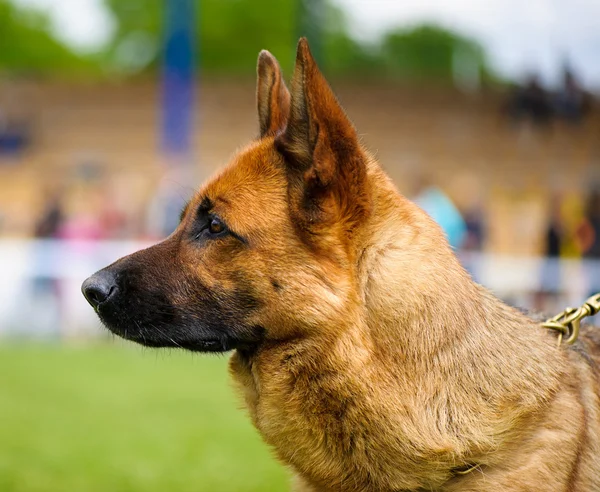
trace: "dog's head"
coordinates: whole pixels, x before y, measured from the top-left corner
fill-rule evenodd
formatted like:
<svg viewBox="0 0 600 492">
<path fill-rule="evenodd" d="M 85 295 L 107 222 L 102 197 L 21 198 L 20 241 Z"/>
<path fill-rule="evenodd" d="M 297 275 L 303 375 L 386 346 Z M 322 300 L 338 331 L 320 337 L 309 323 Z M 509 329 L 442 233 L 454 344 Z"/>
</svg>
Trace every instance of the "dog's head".
<svg viewBox="0 0 600 492">
<path fill-rule="evenodd" d="M 87 279 L 82 286 L 84 295 L 110 330 L 123 337 L 150 346 L 180 347 L 201 351 L 224 351 L 236 348 L 251 348 L 265 340 L 281 340 L 305 336 L 342 315 L 356 292 L 357 238 L 371 208 L 366 159 L 354 129 L 316 65 L 304 38 L 299 44 L 291 91 L 286 88 L 278 63 L 270 53 L 264 51 L 259 55 L 257 96 L 260 137 L 237 155 L 224 170 L 200 189 L 182 212 L 180 225 L 164 242 L 121 259 Z"/>
</svg>

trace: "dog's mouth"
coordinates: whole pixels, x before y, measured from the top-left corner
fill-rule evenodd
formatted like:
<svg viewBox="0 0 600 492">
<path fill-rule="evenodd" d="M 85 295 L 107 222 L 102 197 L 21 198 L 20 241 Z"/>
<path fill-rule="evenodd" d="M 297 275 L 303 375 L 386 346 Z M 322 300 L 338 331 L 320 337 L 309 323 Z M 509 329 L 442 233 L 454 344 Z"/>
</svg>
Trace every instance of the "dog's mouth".
<svg viewBox="0 0 600 492">
<path fill-rule="evenodd" d="M 166 325 L 162 323 L 145 323 L 135 320 L 123 320 L 117 325 L 108 321 L 99 311 L 98 313 L 103 325 L 112 333 L 126 340 L 151 348 L 170 348 L 181 349 L 193 352 L 226 352 L 237 348 L 237 344 L 227 336 L 217 337 L 202 336 L 202 330 L 193 328 L 188 326 Z"/>
<path fill-rule="evenodd" d="M 103 324 L 107 327 L 110 332 L 126 340 L 151 348 L 170 348 L 181 349 L 193 352 L 227 352 L 237 348 L 238 344 L 226 337 L 218 338 L 198 338 L 188 335 L 182 337 L 178 330 L 173 330 L 173 327 L 163 326 L 159 328 L 155 325 L 147 326 L 135 323 L 127 326 L 118 328 L 110 325 L 103 320 Z"/>
<path fill-rule="evenodd" d="M 117 316 L 109 310 L 104 310 L 101 305 L 96 311 L 103 325 L 112 333 L 122 338 L 147 347 L 156 348 L 170 348 L 181 349 L 193 352 L 212 353 L 222 353 L 237 349 L 249 350 L 254 348 L 262 341 L 265 332 L 264 328 L 257 326 L 242 330 L 238 330 L 223 326 L 205 326 L 198 323 L 169 316 L 168 320 L 159 317 L 149 321 L 123 315 Z"/>
<path fill-rule="evenodd" d="M 203 352 L 201 353 L 212 352 L 218 353 L 227 352 L 236 348 L 225 340 L 214 339 L 196 340 L 192 342 L 190 341 L 184 341 L 178 342 L 174 339 L 166 340 L 157 340 L 140 336 L 132 336 L 126 338 L 126 339 L 147 347 L 156 348 L 176 348 L 194 352 Z"/>
</svg>

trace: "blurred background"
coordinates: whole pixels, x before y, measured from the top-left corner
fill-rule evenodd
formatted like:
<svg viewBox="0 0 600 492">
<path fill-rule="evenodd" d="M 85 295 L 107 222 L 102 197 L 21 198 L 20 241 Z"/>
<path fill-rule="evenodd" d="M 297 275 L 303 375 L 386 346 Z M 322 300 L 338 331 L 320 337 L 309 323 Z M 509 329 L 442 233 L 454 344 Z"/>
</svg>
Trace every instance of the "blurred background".
<svg viewBox="0 0 600 492">
<path fill-rule="evenodd" d="M 416 200 L 441 224 L 464 264 L 475 278 L 513 305 L 552 314 L 600 290 L 600 5 L 596 0 L 489 0 L 421 1 L 349 0 L 0 0 L 0 469 L 0 491 L 97 490 L 287 490 L 287 472 L 274 461 L 246 419 L 228 385 L 225 359 L 143 350 L 110 339 L 79 292 L 84 278 L 121 256 L 166 237 L 175 227 L 182 204 L 237 148 L 256 136 L 255 67 L 258 51 L 269 48 L 290 77 L 298 36 L 307 35 L 315 56 L 366 144 L 393 178 L 402 193 Z"/>
</svg>

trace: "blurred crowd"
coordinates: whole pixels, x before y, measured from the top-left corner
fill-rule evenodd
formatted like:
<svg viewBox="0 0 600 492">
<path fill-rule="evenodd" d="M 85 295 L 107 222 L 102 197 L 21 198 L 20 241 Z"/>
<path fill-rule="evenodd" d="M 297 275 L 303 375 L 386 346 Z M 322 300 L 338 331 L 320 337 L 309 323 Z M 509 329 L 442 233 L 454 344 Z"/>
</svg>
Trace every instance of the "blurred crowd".
<svg viewBox="0 0 600 492">
<path fill-rule="evenodd" d="M 515 88 L 508 101 L 507 107 L 510 117 L 515 121 L 529 120 L 534 124 L 540 127 L 548 127 L 553 120 L 560 120 L 570 123 L 576 124 L 581 122 L 591 108 L 591 96 L 586 92 L 571 69 L 565 68 L 561 84 L 557 91 L 552 91 L 545 89 L 536 75 L 531 75 L 524 85 Z"/>
<path fill-rule="evenodd" d="M 64 166 L 57 160 L 45 175 L 49 182 L 29 181 L 20 193 L 32 197 L 29 207 L 11 206 L 9 199 L 0 204 L 0 236 L 22 238 L 29 233 L 38 240 L 26 253 L 19 270 L 13 272 L 14 281 L 23 283 L 24 297 L 13 286 L 13 306 L 0 311 L 0 326 L 8 320 L 22 333 L 26 324 L 34 332 L 41 332 L 36 326 L 50 326 L 45 332 L 75 332 L 86 324 L 87 308 L 80 301 L 78 276 L 86 275 L 120 256 L 119 243 L 135 242 L 126 247 L 138 248 L 147 243 L 160 240 L 170 234 L 177 226 L 181 209 L 201 179 L 190 178 L 191 167 L 170 162 L 160 165 L 160 157 L 148 164 L 145 156 L 131 160 L 131 167 L 116 165 L 106 157 L 76 153 L 73 161 Z M 566 302 L 600 290 L 600 183 L 577 175 L 579 184 L 568 189 L 560 184 L 551 192 L 547 183 L 536 183 L 537 192 L 524 208 L 511 207 L 512 197 L 528 193 L 526 184 L 517 193 L 510 188 L 511 182 L 494 183 L 480 162 L 491 167 L 512 159 L 524 166 L 530 154 L 503 154 L 489 164 L 484 161 L 488 148 L 484 142 L 481 154 L 469 155 L 462 161 L 465 150 L 457 145 L 455 153 L 457 176 L 437 174 L 433 167 L 407 166 L 394 177 L 404 192 L 436 220 L 445 232 L 449 242 L 475 279 L 490 286 L 490 278 L 511 277 L 497 284 L 506 292 L 529 281 L 520 291 L 527 293 L 513 302 L 551 313 Z M 590 130 L 582 124 L 593 109 L 590 95 L 585 92 L 572 71 L 566 70 L 560 88 L 553 91 L 546 89 L 534 77 L 504 96 L 504 107 L 494 102 L 494 119 L 500 114 L 504 132 L 500 137 L 507 148 L 518 146 L 519 136 L 509 123 L 526 123 L 541 130 L 537 149 L 543 147 L 551 130 L 556 135 L 584 135 Z M 485 263 L 498 263 L 499 257 L 509 255 L 542 255 L 539 265 L 517 277 L 501 267 L 490 268 Z M 3 124 L 0 117 L 0 153 L 11 153 L 16 145 L 14 124 Z M 32 313 L 55 313 L 52 321 L 50 315 L 40 314 L 41 320 L 26 323 L 21 319 L 28 314 L 22 307 L 26 296 L 31 297 Z M 582 285 L 576 293 L 572 289 L 572 270 L 564 266 L 573 259 L 583 265 L 574 281 Z M 472 116 L 466 111 L 462 113 L 439 113 L 453 122 L 471 117 L 477 126 L 479 114 Z M 445 126 L 431 132 L 431 143 L 448 138 Z M 538 152 L 534 165 L 544 166 L 544 159 L 553 159 L 551 153 Z M 500 191 L 502 205 L 491 210 L 499 201 L 485 183 L 495 185 Z M 411 145 L 405 142 L 391 145 L 388 157 Z M 566 166 L 569 162 L 567 153 L 557 159 L 557 165 Z M 17 214 L 33 216 L 33 220 L 21 217 L 18 228 L 13 226 Z M 99 254 L 94 243 L 109 243 L 103 254 Z M 425 107 L 413 120 L 424 114 L 429 119 L 434 112 Z M 39 165 L 30 176 L 45 165 L 46 154 L 41 153 Z M 452 125 L 451 138 L 459 142 L 461 137 Z M 495 139 L 495 127 L 489 126 L 487 137 Z M 534 246 L 528 248 L 515 247 L 517 240 Z M 498 229 L 513 231 L 499 238 Z M 515 215 L 527 219 L 515 225 Z M 45 301 L 48 308 L 38 309 Z M 231 148 L 228 137 L 224 145 Z"/>
<path fill-rule="evenodd" d="M 543 268 L 541 284 L 542 288 L 538 294 L 538 305 L 543 306 L 547 300 L 559 296 L 564 288 L 565 283 L 569 281 L 561 265 L 561 259 L 578 258 L 583 260 L 586 289 L 586 295 L 590 295 L 600 292 L 600 185 L 590 188 L 585 199 L 583 208 L 578 209 L 566 200 L 558 196 L 554 197 L 549 207 L 549 214 L 545 234 L 545 260 Z"/>
<path fill-rule="evenodd" d="M 74 207 L 68 203 L 73 194 L 68 185 L 62 184 L 59 189 L 48 189 L 35 224 L 33 236 L 39 239 L 78 240 L 129 240 L 134 239 L 157 240 L 167 236 L 177 227 L 180 212 L 189 196 L 190 190 L 177 181 L 170 178 L 163 179 L 159 184 L 150 202 L 145 204 L 144 209 L 133 207 L 127 199 L 127 181 L 117 184 L 113 178 L 96 177 L 93 184 L 94 192 L 85 194 L 86 207 Z"/>
</svg>

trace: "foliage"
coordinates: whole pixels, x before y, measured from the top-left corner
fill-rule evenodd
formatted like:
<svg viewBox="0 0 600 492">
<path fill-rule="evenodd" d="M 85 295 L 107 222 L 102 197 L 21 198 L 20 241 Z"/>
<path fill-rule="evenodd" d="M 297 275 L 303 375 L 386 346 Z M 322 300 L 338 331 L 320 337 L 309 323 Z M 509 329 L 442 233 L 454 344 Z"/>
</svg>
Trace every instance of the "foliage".
<svg viewBox="0 0 600 492">
<path fill-rule="evenodd" d="M 300 0 L 196 0 L 196 23 L 199 27 L 196 43 L 196 54 L 201 68 L 207 72 L 252 73 L 257 52 L 266 47 L 279 57 L 284 69 L 290 70 L 296 39 L 305 30 L 309 30 L 311 35 L 322 39 L 313 39 L 314 48 L 322 46 L 323 53 L 314 53 L 322 60 L 325 71 L 335 74 L 354 74 L 369 73 L 393 75 L 411 78 L 433 78 L 446 81 L 452 80 L 454 57 L 458 54 L 471 59 L 480 66 L 484 67 L 484 53 L 480 46 L 470 40 L 444 29 L 433 26 L 424 26 L 407 30 L 396 30 L 385 35 L 380 45 L 368 46 L 360 43 L 350 35 L 343 11 L 329 3 L 321 2 L 323 6 L 321 14 L 307 20 L 301 17 Z M 110 50 L 114 55 L 134 34 L 157 48 L 161 43 L 161 24 L 158 20 L 164 17 L 163 2 L 156 0 L 104 0 L 117 20 L 118 30 Z M 156 49 L 154 58 L 148 60 L 146 68 L 155 67 L 160 58 L 160 50 Z M 315 24 L 322 27 L 320 35 Z M 311 4 L 320 3 L 312 0 Z"/>
<path fill-rule="evenodd" d="M 409 29 L 399 29 L 388 33 L 384 36 L 381 47 L 381 53 L 385 66 L 394 74 L 413 79 L 433 79 L 445 81 L 449 81 L 453 78 L 457 57 L 469 60 L 483 71 L 487 73 L 484 51 L 476 42 L 440 27 L 429 25 L 423 25 Z"/>
<path fill-rule="evenodd" d="M 254 71 L 257 54 L 262 49 L 268 48 L 281 58 L 282 64 L 289 68 L 293 51 L 295 0 L 195 0 L 195 22 L 198 27 L 195 42 L 195 54 L 201 69 L 209 72 L 248 73 Z M 145 39 L 153 48 L 153 56 L 148 59 L 144 69 L 155 69 L 160 62 L 161 54 L 160 50 L 163 35 L 161 22 L 164 17 L 164 2 L 160 0 L 105 0 L 105 4 L 112 12 L 117 22 L 117 29 L 113 40 L 108 48 L 108 57 L 120 67 L 119 52 L 135 35 L 138 39 Z"/>
<path fill-rule="evenodd" d="M 0 0 L 0 70 L 4 70 L 21 73 L 45 73 L 49 72 L 62 73 L 69 73 L 94 70 L 94 62 L 79 56 L 56 39 L 51 32 L 48 19 L 43 13 L 31 9 L 17 8 L 7 0 Z"/>
<path fill-rule="evenodd" d="M 326 0 L 190 0 L 195 2 L 195 23 L 197 27 L 194 50 L 197 65 L 201 72 L 248 76 L 254 72 L 257 53 L 266 47 L 277 56 L 285 72 L 290 75 L 293 63 L 295 45 L 299 35 L 309 34 L 317 57 L 327 74 L 383 76 L 412 79 L 430 79 L 450 83 L 454 80 L 457 60 L 472 71 L 474 66 L 485 79 L 489 74 L 483 50 L 476 42 L 442 28 L 427 25 L 408 29 L 398 29 L 384 35 L 380 42 L 370 45 L 358 41 L 352 37 L 343 11 Z M 115 21 L 114 35 L 101 53 L 85 59 L 73 53 L 54 38 L 43 15 L 11 6 L 7 0 L 0 0 L 0 43 L 10 48 L 0 50 L 0 68 L 17 69 L 33 68 L 41 72 L 61 72 L 85 69 L 125 74 L 157 72 L 160 68 L 164 35 L 165 0 L 103 0 Z"/>
<path fill-rule="evenodd" d="M 214 73 L 245 74 L 253 73 L 258 52 L 262 49 L 268 49 L 277 56 L 284 70 L 289 73 L 292 69 L 297 38 L 301 35 L 317 35 L 318 28 L 312 24 L 319 24 L 323 27 L 322 39 L 325 50 L 325 65 L 333 72 L 346 72 L 363 66 L 368 58 L 360 45 L 349 36 L 342 10 L 325 3 L 324 15 L 305 23 L 300 20 L 300 0 L 194 0 L 197 30 L 195 42 L 196 61 L 203 71 Z M 161 55 L 160 48 L 163 34 L 160 20 L 164 18 L 164 2 L 159 0 L 105 0 L 105 4 L 112 12 L 118 27 L 116 34 L 107 50 L 109 59 L 113 60 L 118 68 L 124 68 L 120 61 L 119 52 L 134 37 L 145 40 L 154 48 L 154 55 L 143 68 L 153 70 L 160 62 Z M 313 39 L 313 49 L 317 51 L 317 40 Z M 305 28 L 302 24 L 311 25 L 311 29 Z M 320 58 L 321 54 L 314 52 Z"/>
<path fill-rule="evenodd" d="M 377 47 L 361 44 L 350 35 L 347 20 L 343 11 L 333 6 L 328 6 L 326 10 L 326 18 L 323 36 L 323 52 L 322 60 L 318 60 L 328 74 L 337 74 L 364 75 L 365 73 L 380 74 L 384 68 L 383 63 Z"/>
</svg>

